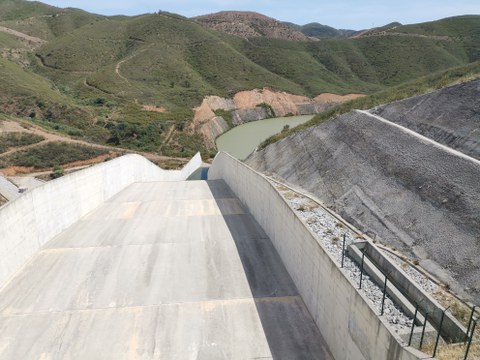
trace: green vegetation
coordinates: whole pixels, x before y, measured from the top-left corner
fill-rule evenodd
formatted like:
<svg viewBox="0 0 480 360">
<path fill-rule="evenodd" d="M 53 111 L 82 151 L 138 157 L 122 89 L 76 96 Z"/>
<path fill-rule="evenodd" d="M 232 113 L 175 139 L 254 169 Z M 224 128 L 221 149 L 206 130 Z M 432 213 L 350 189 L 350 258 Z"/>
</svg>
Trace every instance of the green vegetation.
<svg viewBox="0 0 480 360">
<path fill-rule="evenodd" d="M 222 109 L 218 109 L 214 111 L 215 115 L 218 116 L 222 117 L 226 122 L 228 124 L 229 128 L 233 128 L 234 126 L 232 119 L 232 115 L 230 111 L 227 111 Z"/>
<path fill-rule="evenodd" d="M 289 24 L 304 34 L 308 36 L 322 38 L 345 38 L 351 36 L 357 32 L 354 30 L 335 29 L 335 28 L 317 23 L 310 23 L 302 26 L 297 25 Z"/>
<path fill-rule="evenodd" d="M 0 58 L 0 86 L 2 90 L 0 93 L 0 111 L 17 116 L 28 117 L 32 119 L 41 118 L 69 124 L 79 128 L 85 127 L 85 123 L 91 116 L 88 112 L 75 104 L 73 100 L 61 94 L 49 80 L 28 70 L 23 68 L 19 65 L 6 59 Z"/>
<path fill-rule="evenodd" d="M 175 156 L 188 156 L 199 150 L 206 153 L 201 137 L 187 132 L 193 116 L 193 108 L 199 105 L 204 97 L 210 95 L 229 97 L 239 91 L 265 87 L 311 97 L 326 92 L 341 94 L 354 93 L 379 94 L 423 76 L 463 65 L 480 58 L 478 25 L 480 16 L 459 17 L 426 24 L 396 27 L 392 36 L 374 36 L 356 39 L 343 38 L 301 42 L 264 38 L 244 39 L 227 35 L 204 27 L 189 19 L 169 13 L 150 14 L 133 17 L 104 17 L 73 9 L 61 9 L 35 2 L 20 0 L 1 0 L 0 5 L 0 25 L 46 40 L 45 44 L 37 48 L 18 37 L 0 32 L 0 88 L 0 113 L 29 118 L 37 124 L 88 141 Z M 164 112 L 146 111 L 143 106 L 163 108 Z M 223 117 L 233 127 L 226 112 Z M 173 125 L 176 131 L 169 134 Z"/>
<path fill-rule="evenodd" d="M 480 61 L 468 65 L 452 69 L 427 76 L 418 79 L 404 84 L 381 91 L 365 97 L 358 98 L 333 108 L 325 112 L 318 114 L 311 120 L 287 131 L 283 131 L 265 140 L 259 147 L 263 148 L 288 136 L 308 128 L 316 126 L 323 122 L 334 118 L 356 109 L 368 109 L 379 105 L 422 94 L 442 88 L 446 86 L 480 77 Z"/>
<path fill-rule="evenodd" d="M 66 164 L 77 161 L 87 160 L 107 153 L 107 150 L 73 144 L 69 144 L 60 142 L 51 142 L 44 145 L 41 145 L 24 150 L 16 152 L 10 155 L 0 158 L 0 168 L 4 168 L 12 165 L 39 168 L 47 168 Z"/>
<path fill-rule="evenodd" d="M 389 31 L 392 32 L 398 32 L 408 34 L 418 34 L 426 36 L 436 37 L 443 36 L 448 37 L 450 42 L 460 42 L 464 45 L 462 46 L 470 61 L 475 61 L 480 59 L 480 16 L 476 15 L 463 16 L 453 17 L 436 21 L 418 24 L 402 26 Z"/>
<path fill-rule="evenodd" d="M 47 40 L 66 33 L 90 23 L 104 18 L 105 17 L 93 14 L 77 9 L 62 9 L 38 2 L 33 2 L 21 0 L 2 0 L 0 3 L 0 25 L 25 33 L 32 36 Z"/>
<path fill-rule="evenodd" d="M 55 165 L 51 174 L 50 173 L 50 178 L 53 179 L 55 179 L 64 176 L 64 170 L 61 166 Z"/>
<path fill-rule="evenodd" d="M 25 146 L 37 143 L 45 139 L 41 136 L 29 133 L 15 132 L 10 133 L 0 133 L 0 153 L 6 152 L 9 148 L 20 147 Z"/>
</svg>

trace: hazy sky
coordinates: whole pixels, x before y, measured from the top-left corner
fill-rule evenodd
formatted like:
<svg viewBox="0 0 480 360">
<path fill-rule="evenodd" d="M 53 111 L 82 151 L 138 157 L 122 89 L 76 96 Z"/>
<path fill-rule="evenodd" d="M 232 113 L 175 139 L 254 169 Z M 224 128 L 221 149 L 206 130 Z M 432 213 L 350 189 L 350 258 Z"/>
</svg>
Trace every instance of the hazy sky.
<svg viewBox="0 0 480 360">
<path fill-rule="evenodd" d="M 394 21 L 398 21 L 405 24 L 429 21 L 456 15 L 471 14 L 480 14 L 480 0 L 385 0 L 381 1 L 365 0 L 221 0 L 156 0 L 152 1 L 142 0 L 137 1 L 115 0 L 46 0 L 42 2 L 61 7 L 75 7 L 99 14 L 110 15 L 120 14 L 133 15 L 161 10 L 171 12 L 190 17 L 226 10 L 232 10 L 255 11 L 279 20 L 293 22 L 301 25 L 311 22 L 317 22 L 338 28 L 353 29 L 357 30 L 377 26 L 381 26 Z"/>
</svg>

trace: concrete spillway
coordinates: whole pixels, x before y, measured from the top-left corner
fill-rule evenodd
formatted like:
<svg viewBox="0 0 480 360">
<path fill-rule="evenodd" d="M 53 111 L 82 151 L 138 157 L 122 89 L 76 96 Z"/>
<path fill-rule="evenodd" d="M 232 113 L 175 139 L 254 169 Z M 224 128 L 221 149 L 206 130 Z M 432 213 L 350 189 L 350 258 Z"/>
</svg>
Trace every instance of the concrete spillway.
<svg viewBox="0 0 480 360">
<path fill-rule="evenodd" d="M 266 234 L 222 180 L 211 181 L 134 183 L 96 208 L 46 244 L 0 291 L 0 359 L 232 359 L 333 359 L 324 340 L 278 255 Z"/>
<path fill-rule="evenodd" d="M 195 156 L 182 170 L 164 171 L 138 155 L 129 155 L 62 177 L 23 194 L 17 199 L 0 208 L 0 359 L 269 359 L 375 359 L 412 360 L 422 358 L 422 354 L 407 345 L 400 335 L 392 331 L 364 296 L 268 179 L 225 153 L 219 153 L 210 168 L 207 181 L 184 182 L 201 166 L 200 155 Z"/>
</svg>

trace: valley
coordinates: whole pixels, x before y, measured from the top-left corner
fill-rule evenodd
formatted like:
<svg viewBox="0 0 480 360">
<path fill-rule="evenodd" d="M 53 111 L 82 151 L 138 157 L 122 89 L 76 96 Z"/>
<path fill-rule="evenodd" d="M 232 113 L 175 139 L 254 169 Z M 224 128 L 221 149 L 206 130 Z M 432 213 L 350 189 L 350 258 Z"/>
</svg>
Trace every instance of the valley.
<svg viewBox="0 0 480 360">
<path fill-rule="evenodd" d="M 0 260 L 3 307 L 0 311 L 0 352 L 13 359 L 77 355 L 83 346 L 94 357 L 101 353 L 107 358 L 156 358 L 165 353 L 172 358 L 243 358 L 247 347 L 251 358 L 419 359 L 436 352 L 441 337 L 438 360 L 462 358 L 472 345 L 473 357 L 479 356 L 479 328 L 471 331 L 480 299 L 480 14 L 460 15 L 411 25 L 383 19 L 386 25 L 362 29 L 336 28 L 315 22 L 294 24 L 251 11 L 222 11 L 189 18 L 163 10 L 137 15 L 101 15 L 74 8 L 61 8 L 34 1 L 0 0 Z M 52 272 L 41 259 L 50 257 L 72 272 Z M 118 320 L 114 338 L 105 329 Z M 18 291 L 30 283 L 33 292 Z M 67 285 L 67 299 L 58 296 Z M 152 311 L 156 318 L 141 318 Z M 29 326 L 30 316 L 39 326 Z M 455 346 L 460 352 L 448 355 Z"/>
<path fill-rule="evenodd" d="M 256 13 L 228 12 L 191 19 L 165 12 L 129 17 L 110 17 L 92 14 L 76 9 L 60 9 L 43 4 L 17 0 L 4 0 L 1 5 L 0 25 L 4 31 L 0 33 L 0 84 L 5 90 L 0 97 L 0 112 L 10 119 L 28 119 L 35 125 L 63 133 L 78 140 L 176 158 L 187 158 L 200 150 L 207 160 L 215 155 L 215 138 L 237 123 L 260 118 L 324 112 L 327 108 L 315 106 L 287 111 L 279 110 L 283 106 L 290 106 L 285 96 L 302 98 L 304 103 L 309 103 L 321 94 L 330 93 L 338 95 L 359 94 L 373 96 L 424 76 L 442 73 L 453 67 L 461 68 L 478 59 L 478 21 L 474 15 L 441 20 L 422 27 L 396 25 L 382 28 L 382 32 L 420 36 L 370 36 L 346 33 L 356 37 L 314 39 L 290 26 Z M 208 119 L 199 115 L 198 110 L 211 96 L 234 100 L 242 94 L 263 92 L 266 88 L 274 94 L 276 105 L 263 101 L 274 110 L 271 114 L 261 101 L 234 110 L 229 106 L 213 110 L 226 117 L 209 115 Z M 225 24 L 232 19 L 239 24 L 239 28 L 259 29 L 253 38 L 234 31 L 226 34 L 211 24 Z M 233 110 L 241 120 L 229 124 Z"/>
</svg>

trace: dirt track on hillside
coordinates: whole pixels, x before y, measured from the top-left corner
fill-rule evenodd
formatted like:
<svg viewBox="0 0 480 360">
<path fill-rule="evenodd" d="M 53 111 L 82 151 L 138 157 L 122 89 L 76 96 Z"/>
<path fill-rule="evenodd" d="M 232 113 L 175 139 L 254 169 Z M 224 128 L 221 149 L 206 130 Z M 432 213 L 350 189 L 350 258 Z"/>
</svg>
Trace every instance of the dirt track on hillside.
<svg viewBox="0 0 480 360">
<path fill-rule="evenodd" d="M 0 27 L 0 31 L 3 32 L 22 38 L 30 42 L 34 43 L 38 45 L 42 45 L 47 41 L 39 38 L 31 36 L 15 30 L 1 26 Z"/>
<path fill-rule="evenodd" d="M 21 127 L 22 122 L 10 121 L 6 121 L 0 121 L 0 133 L 5 132 L 22 132 L 29 133 L 41 136 L 46 139 L 38 143 L 22 147 L 15 148 L 1 154 L 0 153 L 0 158 L 7 156 L 19 151 L 43 145 L 47 143 L 56 141 L 65 143 L 74 144 L 107 150 L 110 152 L 125 153 L 135 153 L 143 156 L 152 161 L 161 163 L 174 161 L 184 165 L 189 159 L 164 156 L 152 153 L 135 151 L 127 149 L 105 145 L 95 144 L 80 140 L 70 138 L 64 135 L 47 131 L 35 125 L 27 124 Z M 79 164 L 73 163 L 65 165 L 65 167 L 76 166 Z M 28 169 L 24 168 L 22 173 L 29 173 Z M 82 162 L 82 165 L 88 164 L 88 160 Z M 18 168 L 17 171 L 21 169 L 13 166 L 11 170 Z M 11 171 L 5 170 L 5 171 L 15 173 L 15 171 Z M 103 161 L 104 159 L 98 160 Z"/>
</svg>

